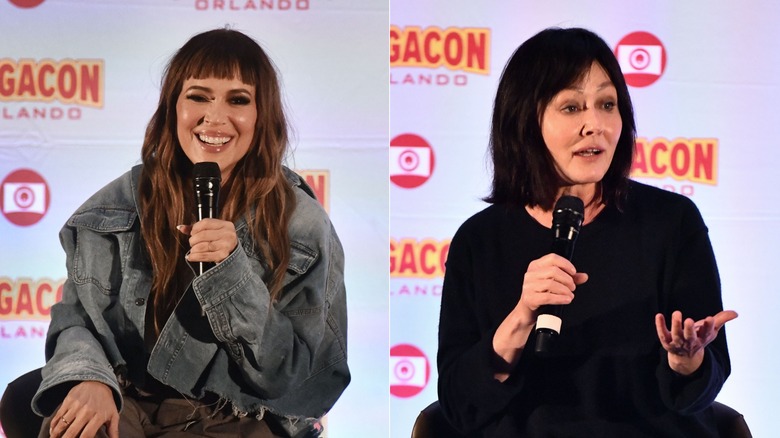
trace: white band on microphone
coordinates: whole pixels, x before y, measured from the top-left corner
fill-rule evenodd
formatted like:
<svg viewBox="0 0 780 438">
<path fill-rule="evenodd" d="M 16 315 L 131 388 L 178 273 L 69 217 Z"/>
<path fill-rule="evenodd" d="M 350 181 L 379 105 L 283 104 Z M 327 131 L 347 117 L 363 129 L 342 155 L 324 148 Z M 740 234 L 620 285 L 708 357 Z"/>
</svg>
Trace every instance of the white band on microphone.
<svg viewBox="0 0 780 438">
<path fill-rule="evenodd" d="M 562 323 L 562 319 L 554 315 L 548 314 L 540 314 L 537 318 L 536 329 L 547 329 L 552 330 L 557 333 L 560 333 Z"/>
</svg>

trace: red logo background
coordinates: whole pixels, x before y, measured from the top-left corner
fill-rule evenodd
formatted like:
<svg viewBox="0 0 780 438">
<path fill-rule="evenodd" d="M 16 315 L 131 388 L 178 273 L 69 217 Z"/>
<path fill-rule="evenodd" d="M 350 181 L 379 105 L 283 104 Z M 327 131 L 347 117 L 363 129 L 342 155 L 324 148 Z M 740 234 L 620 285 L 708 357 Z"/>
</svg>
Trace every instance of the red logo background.
<svg viewBox="0 0 780 438">
<path fill-rule="evenodd" d="M 39 222 L 49 209 L 50 199 L 50 192 L 48 184 L 37 172 L 29 169 L 18 169 L 7 176 L 0 184 L 0 210 L 9 221 L 18 226 L 29 226 Z M 7 193 L 14 198 L 7 197 Z M 14 208 L 6 208 L 10 205 Z M 14 188 L 9 190 L 8 186 Z"/>
<path fill-rule="evenodd" d="M 638 48 L 628 55 L 624 54 L 622 55 L 628 58 L 628 65 L 621 62 L 621 66 L 628 86 L 643 87 L 651 85 L 660 78 L 665 70 L 667 59 L 667 54 L 662 42 L 654 35 L 650 33 L 642 31 L 637 31 L 623 37 L 615 48 L 615 55 L 621 60 L 621 46 L 634 46 Z M 659 49 L 661 54 L 651 53 L 641 47 Z M 660 55 L 660 59 L 655 58 Z M 655 68 L 647 68 L 650 66 Z"/>
<path fill-rule="evenodd" d="M 12 4 L 20 8 L 33 8 L 38 6 L 44 2 L 46 0 L 9 0 Z"/>
<path fill-rule="evenodd" d="M 430 377 L 430 363 L 423 351 L 413 345 L 407 344 L 400 344 L 391 348 L 390 353 L 391 367 L 390 372 L 393 373 L 395 378 L 391 381 L 390 391 L 392 395 L 403 398 L 407 398 L 415 396 L 421 392 L 428 384 Z M 415 366 L 418 364 L 422 365 L 424 362 L 424 366 Z M 405 384 L 405 382 L 410 382 L 410 384 Z"/>
</svg>

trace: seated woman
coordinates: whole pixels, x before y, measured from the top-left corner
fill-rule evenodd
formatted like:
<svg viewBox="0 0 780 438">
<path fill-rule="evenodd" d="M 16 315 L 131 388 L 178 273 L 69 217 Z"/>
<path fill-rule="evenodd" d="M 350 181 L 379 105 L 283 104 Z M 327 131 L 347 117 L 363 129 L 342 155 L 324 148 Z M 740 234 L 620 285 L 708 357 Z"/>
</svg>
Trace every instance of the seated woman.
<svg viewBox="0 0 780 438">
<path fill-rule="evenodd" d="M 235 30 L 217 29 L 194 36 L 173 57 L 164 74 L 159 105 L 147 128 L 142 150 L 142 163 L 96 193 L 71 216 L 59 235 L 67 257 L 68 275 L 61 302 L 53 306 L 42 383 L 32 403 L 35 411 L 46 418 L 41 437 L 81 436 L 138 437 L 177 433 L 181 436 L 303 436 L 315 432 L 320 418 L 332 407 L 351 379 L 346 360 L 346 305 L 342 248 L 333 226 L 305 182 L 282 164 L 289 143 L 276 71 L 261 47 L 249 37 Z M 219 217 L 198 219 L 193 216 L 193 167 L 204 162 L 217 163 Z M 202 274 L 193 267 L 204 263 L 207 268 Z"/>
<path fill-rule="evenodd" d="M 490 206 L 464 222 L 451 242 L 442 294 L 438 356 L 440 401 L 446 418 L 464 434 L 489 437 L 717 437 L 715 421 L 709 407 L 731 372 L 723 324 L 737 316 L 734 311 L 723 311 L 718 273 L 707 229 L 697 208 L 689 198 L 628 180 L 633 159 L 635 127 L 632 105 L 618 62 L 609 46 L 591 31 L 576 29 L 546 29 L 519 46 L 501 76 L 494 107 L 491 142 L 494 171 Z M 565 195 L 583 200 L 583 222 L 571 260 L 552 251 L 554 205 Z M 562 306 L 560 333 L 547 355 L 536 354 L 539 336 L 534 329 L 542 306 Z"/>
</svg>

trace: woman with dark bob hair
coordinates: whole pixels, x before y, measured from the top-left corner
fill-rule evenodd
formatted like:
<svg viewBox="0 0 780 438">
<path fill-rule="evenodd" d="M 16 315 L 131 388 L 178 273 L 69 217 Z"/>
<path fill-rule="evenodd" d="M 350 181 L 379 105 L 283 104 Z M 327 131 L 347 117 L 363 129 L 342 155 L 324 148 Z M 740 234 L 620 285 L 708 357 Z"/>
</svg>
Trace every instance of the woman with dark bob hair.
<svg viewBox="0 0 780 438">
<path fill-rule="evenodd" d="M 46 418 L 40 436 L 67 437 L 219 436 L 232 437 L 317 436 L 321 418 L 337 400 L 351 379 L 346 360 L 346 307 L 342 247 L 328 217 L 302 178 L 282 165 L 289 141 L 276 70 L 262 48 L 251 38 L 236 30 L 218 29 L 195 35 L 174 55 L 164 73 L 159 104 L 147 128 L 142 149 L 142 162 L 92 196 L 69 219 L 59 235 L 67 257 L 68 274 L 61 302 L 52 307 L 42 384 L 33 400 L 33 409 Z M 218 216 L 198 218 L 193 186 L 195 174 L 216 184 Z"/>
<path fill-rule="evenodd" d="M 718 272 L 706 226 L 696 206 L 688 198 L 630 180 L 636 128 L 627 86 L 612 50 L 601 38 L 589 30 L 550 28 L 535 35 L 517 49 L 503 71 L 495 100 L 490 146 L 494 169 L 490 206 L 468 219 L 456 232 L 449 251 L 441 304 L 438 359 L 440 404 L 450 423 L 467 436 L 512 437 L 627 436 L 667 437 L 717 436 L 710 406 L 731 371 L 723 325 L 738 315 L 723 310 Z M 554 223 L 563 212 L 575 218 L 567 253 L 552 249 Z M 560 309 L 556 336 L 540 328 L 549 321 L 548 309 Z"/>
</svg>

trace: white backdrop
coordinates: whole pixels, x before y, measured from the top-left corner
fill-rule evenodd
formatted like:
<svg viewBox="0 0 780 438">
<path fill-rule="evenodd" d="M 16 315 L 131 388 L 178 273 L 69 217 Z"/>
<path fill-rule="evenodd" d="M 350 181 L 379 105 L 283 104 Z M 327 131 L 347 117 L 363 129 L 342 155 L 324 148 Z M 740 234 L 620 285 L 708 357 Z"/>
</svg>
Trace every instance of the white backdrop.
<svg viewBox="0 0 780 438">
<path fill-rule="evenodd" d="M 773 250 L 780 245 L 780 195 L 775 188 L 780 159 L 772 130 L 779 122 L 776 107 L 780 99 L 780 4 L 770 0 L 736 1 L 612 1 L 586 2 L 567 0 L 552 2 L 496 0 L 489 2 L 438 0 L 392 0 L 391 11 L 391 107 L 391 295 L 391 435 L 395 438 L 407 437 L 418 412 L 437 398 L 435 361 L 443 260 L 450 237 L 464 220 L 487 205 L 478 200 L 488 193 L 490 183 L 487 151 L 490 117 L 498 79 L 506 61 L 519 44 L 545 27 L 587 27 L 601 35 L 611 47 L 639 44 L 649 49 L 647 57 L 622 66 L 641 75 L 627 76 L 650 172 L 636 179 L 688 195 L 699 207 L 709 227 L 721 274 L 724 306 L 739 311 L 740 317 L 727 326 L 733 372 L 717 399 L 743 413 L 755 436 L 773 436 L 780 397 L 780 355 L 776 348 L 774 324 L 780 312 Z M 414 159 L 393 162 L 408 150 L 415 151 Z M 424 41 L 442 41 L 447 50 Z M 648 32 L 654 39 L 634 33 Z"/>
<path fill-rule="evenodd" d="M 170 54 L 194 33 L 229 24 L 259 39 L 279 68 L 297 141 L 291 168 L 326 171 L 322 191 L 345 246 L 350 318 L 349 341 L 353 381 L 328 418 L 331 437 L 407 436 L 418 412 L 436 398 L 435 352 L 442 267 L 450 237 L 463 220 L 486 205 L 479 200 L 489 188 L 486 148 L 492 102 L 500 71 L 518 44 L 547 26 L 585 26 L 597 32 L 614 48 L 635 32 L 647 32 L 659 40 L 667 60 L 653 84 L 631 87 L 640 135 L 650 145 L 667 141 L 679 151 L 693 151 L 697 143 L 714 148 L 703 168 L 713 174 L 698 180 L 684 165 L 679 180 L 662 171 L 674 164 L 663 153 L 652 160 L 658 171 L 640 180 L 687 194 L 697 203 L 707 222 L 721 271 L 724 305 L 741 313 L 728 329 L 733 370 L 718 400 L 743 412 L 755 436 L 771 436 L 780 387 L 780 355 L 773 348 L 773 322 L 780 310 L 770 250 L 780 245 L 780 199 L 771 182 L 780 162 L 770 131 L 779 122 L 775 108 L 780 98 L 780 6 L 771 0 L 655 2 L 609 0 L 583 3 L 570 0 L 544 3 L 528 1 L 390 0 L 377 0 L 0 0 L 0 184 L 16 189 L 26 183 L 29 195 L 37 195 L 42 180 L 49 200 L 41 205 L 23 197 L 5 206 L 0 217 L 0 388 L 17 375 L 42 364 L 48 309 L 66 272 L 56 233 L 70 213 L 94 191 L 138 162 L 143 130 L 156 104 L 161 70 Z M 65 82 L 49 100 L 49 87 L 11 85 L 9 72 L 24 66 L 53 65 L 67 77 L 74 66 L 97 65 L 101 94 L 95 103 L 89 76 L 76 91 L 85 91 L 85 102 L 65 102 L 71 86 Z M 402 34 L 427 33 L 451 44 L 449 52 L 413 53 L 394 59 L 388 72 L 387 24 Z M 421 148 L 411 168 L 392 159 L 388 209 L 388 139 L 395 145 Z M 388 320 L 387 230 L 390 226 L 389 331 Z M 468 51 L 471 57 L 459 57 L 460 41 Z M 398 148 L 391 147 L 391 157 L 400 158 Z"/>
<path fill-rule="evenodd" d="M 4 194 L 0 219 L 0 391 L 15 377 L 44 363 L 43 345 L 48 322 L 48 311 L 65 276 L 65 258 L 56 235 L 68 216 L 92 193 L 139 162 L 143 131 L 157 104 L 162 69 L 173 52 L 195 33 L 228 25 L 257 39 L 281 71 L 285 100 L 295 137 L 290 167 L 311 172 L 315 179 L 345 248 L 349 319 L 349 360 L 353 381 L 328 417 L 329 437 L 383 437 L 388 421 L 387 370 L 388 332 L 387 268 L 388 192 L 387 153 L 388 94 L 387 41 L 388 3 L 383 0 L 0 0 L 0 197 Z"/>
</svg>

